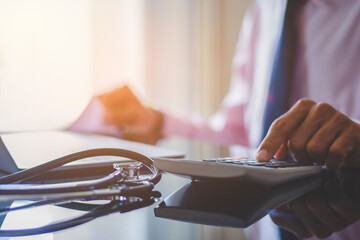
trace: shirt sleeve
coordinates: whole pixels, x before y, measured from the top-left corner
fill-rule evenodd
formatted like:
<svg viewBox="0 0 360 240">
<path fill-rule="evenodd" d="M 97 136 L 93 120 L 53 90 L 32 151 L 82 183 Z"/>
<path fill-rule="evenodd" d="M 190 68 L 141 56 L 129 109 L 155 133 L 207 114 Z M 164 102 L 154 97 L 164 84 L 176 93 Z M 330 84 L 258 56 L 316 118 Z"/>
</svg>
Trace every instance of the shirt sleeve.
<svg viewBox="0 0 360 240">
<path fill-rule="evenodd" d="M 246 136 L 246 132 L 242 123 L 234 121 L 237 117 L 235 115 L 242 115 L 242 107 L 238 106 L 219 113 L 207 120 L 201 118 L 195 115 L 189 116 L 179 116 L 164 114 L 164 120 L 162 134 L 165 137 L 174 136 L 178 136 L 206 141 L 208 141 L 225 145 L 231 145 L 235 144 L 240 145 L 248 145 Z"/>
<path fill-rule="evenodd" d="M 222 103 L 221 107 L 218 112 L 208 119 L 204 119 L 193 115 L 179 116 L 168 114 L 164 114 L 164 122 L 162 134 L 164 137 L 173 136 L 178 136 L 212 142 L 225 145 L 239 145 L 248 146 L 248 140 L 245 119 L 246 109 L 250 98 L 250 94 L 253 76 L 254 52 L 254 45 L 256 30 L 256 20 L 258 11 L 256 5 L 252 3 L 245 16 L 237 45 L 236 51 L 234 56 L 232 70 L 232 77 L 229 91 Z"/>
</svg>

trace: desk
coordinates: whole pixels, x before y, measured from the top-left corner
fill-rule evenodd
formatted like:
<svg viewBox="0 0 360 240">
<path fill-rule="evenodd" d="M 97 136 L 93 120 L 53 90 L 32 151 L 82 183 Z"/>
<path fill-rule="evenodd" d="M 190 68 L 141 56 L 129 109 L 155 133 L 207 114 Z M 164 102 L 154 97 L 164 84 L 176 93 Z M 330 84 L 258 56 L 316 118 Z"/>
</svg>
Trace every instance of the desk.
<svg viewBox="0 0 360 240">
<path fill-rule="evenodd" d="M 108 239 L 120 239 L 143 240 L 151 239 L 164 240 L 172 239 L 176 240 L 193 239 L 212 239 L 206 237 L 213 235 L 218 240 L 223 232 L 222 227 L 213 227 L 170 220 L 155 217 L 153 210 L 160 202 L 150 206 L 122 214 L 116 213 L 96 219 L 92 221 L 73 228 L 51 233 L 20 238 L 18 239 L 39 239 L 43 240 L 54 239 L 74 239 L 78 240 L 85 239 L 89 240 Z M 7 216 L 1 229 L 18 228 L 25 228 L 42 226 L 56 220 L 70 218 L 80 214 L 83 212 L 52 206 L 46 206 L 35 208 L 12 213 Z M 189 182 L 189 180 L 181 178 L 168 174 L 164 174 L 163 178 L 155 188 L 162 192 L 163 198 L 168 196 L 173 192 Z M 230 229 L 231 232 L 236 232 L 236 236 L 242 235 L 242 229 Z M 0 238 L 1 239 L 9 239 L 7 238 Z"/>
<path fill-rule="evenodd" d="M 159 204 L 156 203 L 151 206 L 143 208 L 126 213 L 115 213 L 107 216 L 101 217 L 85 224 L 69 229 L 47 234 L 24 237 L 23 239 L 104 239 L 124 239 L 145 240 L 149 239 L 164 240 L 170 239 L 174 240 L 195 239 L 245 239 L 242 228 L 232 228 L 204 225 L 172 220 L 164 218 L 154 217 L 154 208 Z M 30 209 L 9 214 L 4 221 L 2 228 L 24 228 L 40 226 L 49 223 L 54 220 L 70 218 L 80 213 L 78 211 L 66 209 L 54 206 L 45 206 L 43 207 Z M 163 179 L 156 187 L 162 194 L 164 199 L 180 188 L 189 183 L 189 180 L 168 174 L 164 174 Z M 347 171 L 343 174 L 337 175 L 341 181 L 347 182 L 353 182 L 354 188 L 349 187 L 350 195 L 357 199 L 359 192 L 357 188 L 360 178 L 358 173 L 353 171 L 349 174 Z M 355 212 L 360 210 L 357 205 L 352 205 Z M 318 199 L 319 201 L 324 199 Z"/>
</svg>

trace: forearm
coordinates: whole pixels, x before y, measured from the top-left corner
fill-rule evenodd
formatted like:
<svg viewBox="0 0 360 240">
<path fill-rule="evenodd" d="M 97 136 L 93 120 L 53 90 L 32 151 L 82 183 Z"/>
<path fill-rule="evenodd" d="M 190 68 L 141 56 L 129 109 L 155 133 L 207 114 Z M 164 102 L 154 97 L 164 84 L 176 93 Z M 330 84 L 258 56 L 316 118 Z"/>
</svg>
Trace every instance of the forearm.
<svg viewBox="0 0 360 240">
<path fill-rule="evenodd" d="M 224 145 L 239 145 L 248 146 L 247 135 L 242 118 L 242 107 L 240 106 L 228 110 L 226 114 L 218 114 L 209 120 L 207 121 L 195 116 L 184 116 L 186 117 L 164 114 L 162 133 L 163 137 L 175 136 L 179 136 L 191 139 L 194 139 L 216 143 Z"/>
</svg>

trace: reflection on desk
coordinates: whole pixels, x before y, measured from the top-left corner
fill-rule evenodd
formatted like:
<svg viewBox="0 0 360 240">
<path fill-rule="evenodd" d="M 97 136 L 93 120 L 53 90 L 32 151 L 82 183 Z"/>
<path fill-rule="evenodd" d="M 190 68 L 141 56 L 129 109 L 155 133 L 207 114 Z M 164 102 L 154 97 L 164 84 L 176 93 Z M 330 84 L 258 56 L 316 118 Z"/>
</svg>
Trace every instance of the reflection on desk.
<svg viewBox="0 0 360 240">
<path fill-rule="evenodd" d="M 344 168 L 334 172 L 329 173 L 329 177 L 325 180 L 323 185 L 278 208 L 277 210 L 271 213 L 273 221 L 284 228 L 289 230 L 301 238 L 315 237 L 322 238 L 330 237 L 333 239 L 359 239 L 360 233 L 360 186 L 360 168 Z"/>
<path fill-rule="evenodd" d="M 359 218 L 360 170 L 343 169 L 331 174 L 324 184 L 320 184 L 319 178 L 306 179 L 270 188 L 256 183 L 244 182 L 234 184 L 208 183 L 202 182 L 190 183 L 185 179 L 168 174 L 164 174 L 163 179 L 155 188 L 165 197 L 171 195 L 156 208 L 156 204 L 125 213 L 114 213 L 94 220 L 76 227 L 47 234 L 31 236 L 31 239 L 91 239 L 108 239 L 163 240 L 204 239 L 208 240 L 217 239 L 246 239 L 241 228 L 252 224 L 276 207 L 278 209 L 271 214 L 276 223 L 298 234 L 314 234 L 320 237 L 327 236 L 341 236 L 337 239 L 357 239 L 360 235 Z M 17 229 L 44 226 L 55 221 L 76 217 L 83 213 L 83 211 L 65 208 L 52 205 L 9 213 L 6 217 L 0 229 Z M 340 226 L 332 225 L 334 229 L 329 228 L 330 223 L 324 221 L 339 219 Z M 329 207 L 339 218 L 329 218 Z M 309 221 L 307 216 L 316 216 L 315 220 Z M 15 202 L 12 206 L 18 205 L 23 203 Z M 303 225 L 293 225 L 294 221 Z M 182 220 L 178 221 L 169 220 L 168 218 Z M 175 210 L 176 205 L 183 208 Z M 344 233 L 351 232 L 344 238 Z M 294 220 L 288 222 L 289 216 Z M 154 209 L 156 215 L 161 217 L 154 217 Z M 345 227 L 355 222 L 352 226 Z M 218 225 L 210 226 L 204 224 Z M 285 203 L 291 199 L 290 203 Z"/>
<path fill-rule="evenodd" d="M 40 235 L 35 235 L 24 238 L 27 239 L 84 239 L 88 240 L 109 239 L 133 239 L 137 240 L 158 239 L 184 239 L 179 237 L 170 237 L 178 231 L 184 233 L 188 233 L 189 239 L 197 239 L 191 236 L 196 235 L 200 228 L 194 227 L 189 224 L 176 225 L 161 221 L 157 221 L 153 215 L 153 208 L 155 205 L 150 206 L 137 209 L 133 211 L 123 213 L 117 212 L 101 217 L 95 219 L 79 226 L 63 230 Z M 20 229 L 29 228 L 35 228 L 47 226 L 56 222 L 72 219 L 84 214 L 84 209 L 70 209 L 51 204 L 38 207 L 11 212 L 6 215 L 0 230 Z M 162 192 L 169 194 L 184 184 L 184 180 L 173 176 L 165 176 L 164 181 L 155 186 Z M 13 207 L 29 203 L 28 201 L 17 201 L 10 205 Z M 166 225 L 166 231 L 158 231 L 165 227 Z"/>
<path fill-rule="evenodd" d="M 194 182 L 183 187 L 162 202 L 154 211 L 156 216 L 164 218 L 202 224 L 230 227 L 247 227 L 254 223 L 264 216 L 269 213 L 275 223 L 292 232 L 300 238 L 306 238 L 311 237 L 316 238 L 343 239 L 359 239 L 360 233 L 360 168 L 344 168 L 334 172 L 324 171 L 321 177 L 306 178 L 270 188 L 253 182 L 225 183 Z"/>
<path fill-rule="evenodd" d="M 245 228 L 257 221 L 261 218 L 280 205 L 301 195 L 321 185 L 322 182 L 321 175 L 295 181 L 271 187 L 251 181 L 227 182 L 216 182 L 212 181 L 208 182 L 196 181 L 186 185 L 164 200 L 154 211 L 156 216 L 171 219 L 203 224 L 228 227 L 236 227 Z"/>
<path fill-rule="evenodd" d="M 0 237 L 10 237 L 27 236 L 58 231 L 78 226 L 103 216 L 118 212 L 123 213 L 131 211 L 152 205 L 155 200 L 154 196 L 150 196 L 138 197 L 131 197 L 133 196 L 121 197 L 116 200 L 107 200 L 89 201 L 85 202 L 81 201 L 75 201 L 62 203 L 57 201 L 56 206 L 85 212 L 79 215 L 77 214 L 72 217 L 56 221 L 52 221 L 41 226 L 31 226 L 35 222 L 30 220 L 30 226 L 24 227 L 19 229 L 17 226 L 19 222 L 17 218 L 15 221 L 11 221 L 9 226 L 9 221 L 5 224 L 3 224 L 0 230 Z M 25 203 L 18 205 L 19 200 L 15 205 L 10 203 L 2 203 L 2 207 L 0 210 L 1 214 L 3 214 L 22 211 L 22 212 L 33 207 L 41 207 L 45 205 L 45 209 L 48 208 L 50 203 L 55 204 L 54 202 L 45 200 L 44 201 L 34 202 L 35 203 L 23 201 Z M 10 224 L 15 223 L 14 226 Z M 29 224 L 26 221 L 25 224 Z"/>
</svg>

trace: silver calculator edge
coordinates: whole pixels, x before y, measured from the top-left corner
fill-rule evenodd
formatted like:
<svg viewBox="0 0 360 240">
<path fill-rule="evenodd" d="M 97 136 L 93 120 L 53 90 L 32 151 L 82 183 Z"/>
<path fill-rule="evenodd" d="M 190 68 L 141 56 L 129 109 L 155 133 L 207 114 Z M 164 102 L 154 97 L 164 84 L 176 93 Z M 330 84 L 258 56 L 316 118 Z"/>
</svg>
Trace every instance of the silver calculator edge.
<svg viewBox="0 0 360 240">
<path fill-rule="evenodd" d="M 251 180 L 270 185 L 273 185 L 313 175 L 322 171 L 322 167 L 314 165 L 308 166 L 301 166 L 281 168 L 273 168 L 254 166 L 230 164 L 226 163 L 215 163 L 182 159 L 160 158 L 156 158 L 154 161 L 154 166 L 163 171 L 175 174 L 192 179 L 207 180 L 236 180 L 244 177 Z"/>
</svg>

